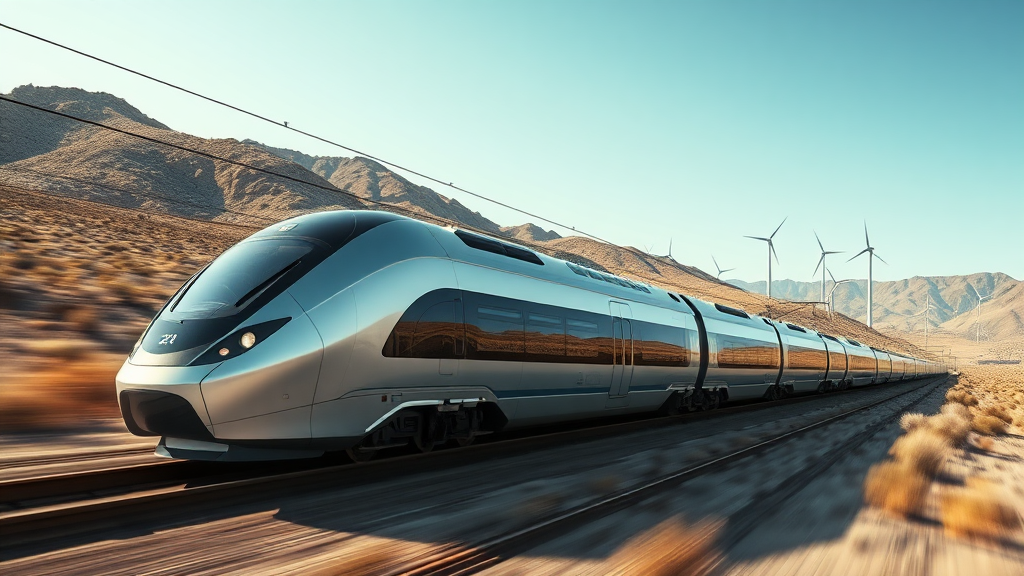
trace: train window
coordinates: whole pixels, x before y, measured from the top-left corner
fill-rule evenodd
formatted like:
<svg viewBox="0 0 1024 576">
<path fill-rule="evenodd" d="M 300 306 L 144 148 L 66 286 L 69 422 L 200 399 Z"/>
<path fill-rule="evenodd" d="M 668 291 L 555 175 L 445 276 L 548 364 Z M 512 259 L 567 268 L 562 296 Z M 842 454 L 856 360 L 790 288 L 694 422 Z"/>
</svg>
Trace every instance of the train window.
<svg viewBox="0 0 1024 576">
<path fill-rule="evenodd" d="M 743 311 L 738 309 L 723 305 L 719 304 L 714 304 L 715 308 L 721 312 L 735 316 L 749 319 L 749 315 Z"/>
<path fill-rule="evenodd" d="M 807 331 L 807 330 L 800 326 L 788 323 L 786 323 L 786 326 L 792 330 L 804 333 L 808 332 Z"/>
<path fill-rule="evenodd" d="M 824 334 L 819 334 L 821 337 L 835 342 L 839 342 L 840 341 L 836 338 L 832 336 Z"/>
<path fill-rule="evenodd" d="M 535 313 L 530 312 L 527 317 L 526 340 L 526 362 L 565 362 L 566 349 L 565 340 L 565 330 L 562 318 L 557 316 Z"/>
<path fill-rule="evenodd" d="M 591 318 L 587 320 L 579 318 L 566 318 L 566 361 L 576 363 L 612 364 L 612 337 L 610 317 L 596 314 L 586 314 Z M 578 315 L 587 313 L 572 312 Z"/>
<path fill-rule="evenodd" d="M 684 367 L 689 365 L 690 351 L 686 346 L 687 340 L 686 330 L 682 328 L 651 323 L 634 321 L 634 338 L 637 350 L 634 360 L 635 365 Z"/>
<path fill-rule="evenodd" d="M 818 350 L 797 346 L 789 346 L 787 351 L 788 367 L 792 369 L 800 369 L 825 371 L 827 367 L 827 353 L 823 350 Z"/>
<path fill-rule="evenodd" d="M 735 337 L 718 335 L 717 339 L 718 347 L 718 366 L 724 368 L 741 368 L 754 369 L 779 368 L 781 359 L 779 348 L 768 343 L 759 341 Z"/>
<path fill-rule="evenodd" d="M 455 234 L 469 247 L 505 256 L 539 265 L 544 265 L 543 261 L 534 253 L 528 250 L 515 246 L 503 243 L 493 239 L 456 229 Z"/>
<path fill-rule="evenodd" d="M 456 298 L 458 290 L 438 290 L 422 297 L 410 307 L 396 325 L 389 336 L 382 351 L 385 357 L 426 358 L 453 358 L 461 356 L 463 326 L 459 317 L 461 313 L 461 300 Z"/>
<path fill-rule="evenodd" d="M 668 296 L 677 303 L 680 302 L 679 298 L 677 298 L 674 294 L 670 293 L 668 293 Z"/>
<path fill-rule="evenodd" d="M 874 371 L 876 368 L 876 361 L 873 357 L 851 354 L 849 356 L 849 366 L 850 370 L 861 371 Z"/>
<path fill-rule="evenodd" d="M 470 306 L 470 312 L 466 325 L 467 349 L 467 358 L 479 360 L 495 360 L 522 361 L 525 353 L 525 335 L 523 313 L 519 310 L 508 308 L 500 304 L 510 305 L 516 302 L 507 299 L 475 294 L 466 298 L 477 301 L 477 306 Z"/>
<path fill-rule="evenodd" d="M 851 344 L 855 346 L 863 346 L 862 344 L 855 340 L 848 338 L 847 337 L 847 341 Z"/>
</svg>

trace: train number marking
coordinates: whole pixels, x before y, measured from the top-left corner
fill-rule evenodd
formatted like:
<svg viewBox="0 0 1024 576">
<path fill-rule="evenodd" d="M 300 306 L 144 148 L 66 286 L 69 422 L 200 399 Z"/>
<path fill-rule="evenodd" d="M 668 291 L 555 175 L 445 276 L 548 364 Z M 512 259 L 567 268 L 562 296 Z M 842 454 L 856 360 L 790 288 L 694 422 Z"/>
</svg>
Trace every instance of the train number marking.
<svg viewBox="0 0 1024 576">
<path fill-rule="evenodd" d="M 164 334 L 159 342 L 159 345 L 166 345 L 173 344 L 178 334 Z"/>
</svg>

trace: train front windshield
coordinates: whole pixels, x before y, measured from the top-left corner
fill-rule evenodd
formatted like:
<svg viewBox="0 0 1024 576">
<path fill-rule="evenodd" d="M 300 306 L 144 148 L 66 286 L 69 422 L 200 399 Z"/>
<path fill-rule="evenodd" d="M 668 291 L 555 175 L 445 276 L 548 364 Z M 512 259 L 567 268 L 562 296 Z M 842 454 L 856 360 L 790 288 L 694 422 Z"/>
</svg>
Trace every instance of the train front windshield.
<svg viewBox="0 0 1024 576">
<path fill-rule="evenodd" d="M 300 240 L 267 239 L 244 242 L 231 248 L 210 264 L 167 311 L 169 316 L 179 319 L 215 318 L 233 315 L 295 265 L 313 249 L 313 244 Z"/>
</svg>

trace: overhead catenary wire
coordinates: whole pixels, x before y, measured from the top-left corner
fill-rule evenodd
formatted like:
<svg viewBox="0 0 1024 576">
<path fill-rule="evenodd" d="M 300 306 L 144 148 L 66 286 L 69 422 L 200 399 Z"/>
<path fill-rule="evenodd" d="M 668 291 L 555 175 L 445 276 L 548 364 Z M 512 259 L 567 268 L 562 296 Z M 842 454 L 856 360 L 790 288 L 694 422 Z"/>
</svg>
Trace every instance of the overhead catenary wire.
<svg viewBox="0 0 1024 576">
<path fill-rule="evenodd" d="M 609 241 L 571 226 L 555 221 L 456 185 L 449 181 L 428 175 L 422 172 L 368 153 L 315 134 L 289 126 L 287 122 L 274 120 L 268 117 L 181 86 L 68 46 L 40 36 L 0 22 L 1 27 L 107 65 L 224 107 L 274 125 L 373 160 L 385 165 L 494 204 L 566 230 L 571 230 L 577 233 L 607 244 L 616 245 Z"/>
</svg>

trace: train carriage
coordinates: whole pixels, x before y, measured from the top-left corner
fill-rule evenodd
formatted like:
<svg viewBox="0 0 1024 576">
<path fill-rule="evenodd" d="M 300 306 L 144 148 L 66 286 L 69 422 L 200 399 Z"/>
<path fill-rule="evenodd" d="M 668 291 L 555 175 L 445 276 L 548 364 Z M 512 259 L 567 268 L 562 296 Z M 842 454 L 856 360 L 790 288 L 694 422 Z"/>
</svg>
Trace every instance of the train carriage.
<svg viewBox="0 0 1024 576">
<path fill-rule="evenodd" d="M 850 371 L 849 366 L 849 359 L 844 345 L 836 337 L 821 333 L 818 333 L 828 352 L 829 358 L 829 365 L 826 379 L 834 389 L 846 389 L 853 383 L 849 378 Z"/>
<path fill-rule="evenodd" d="M 829 360 L 827 347 L 817 333 L 792 323 L 772 322 L 778 332 L 783 351 L 784 364 L 780 385 L 789 393 L 823 392 L 831 386 L 827 379 Z"/>
</svg>

